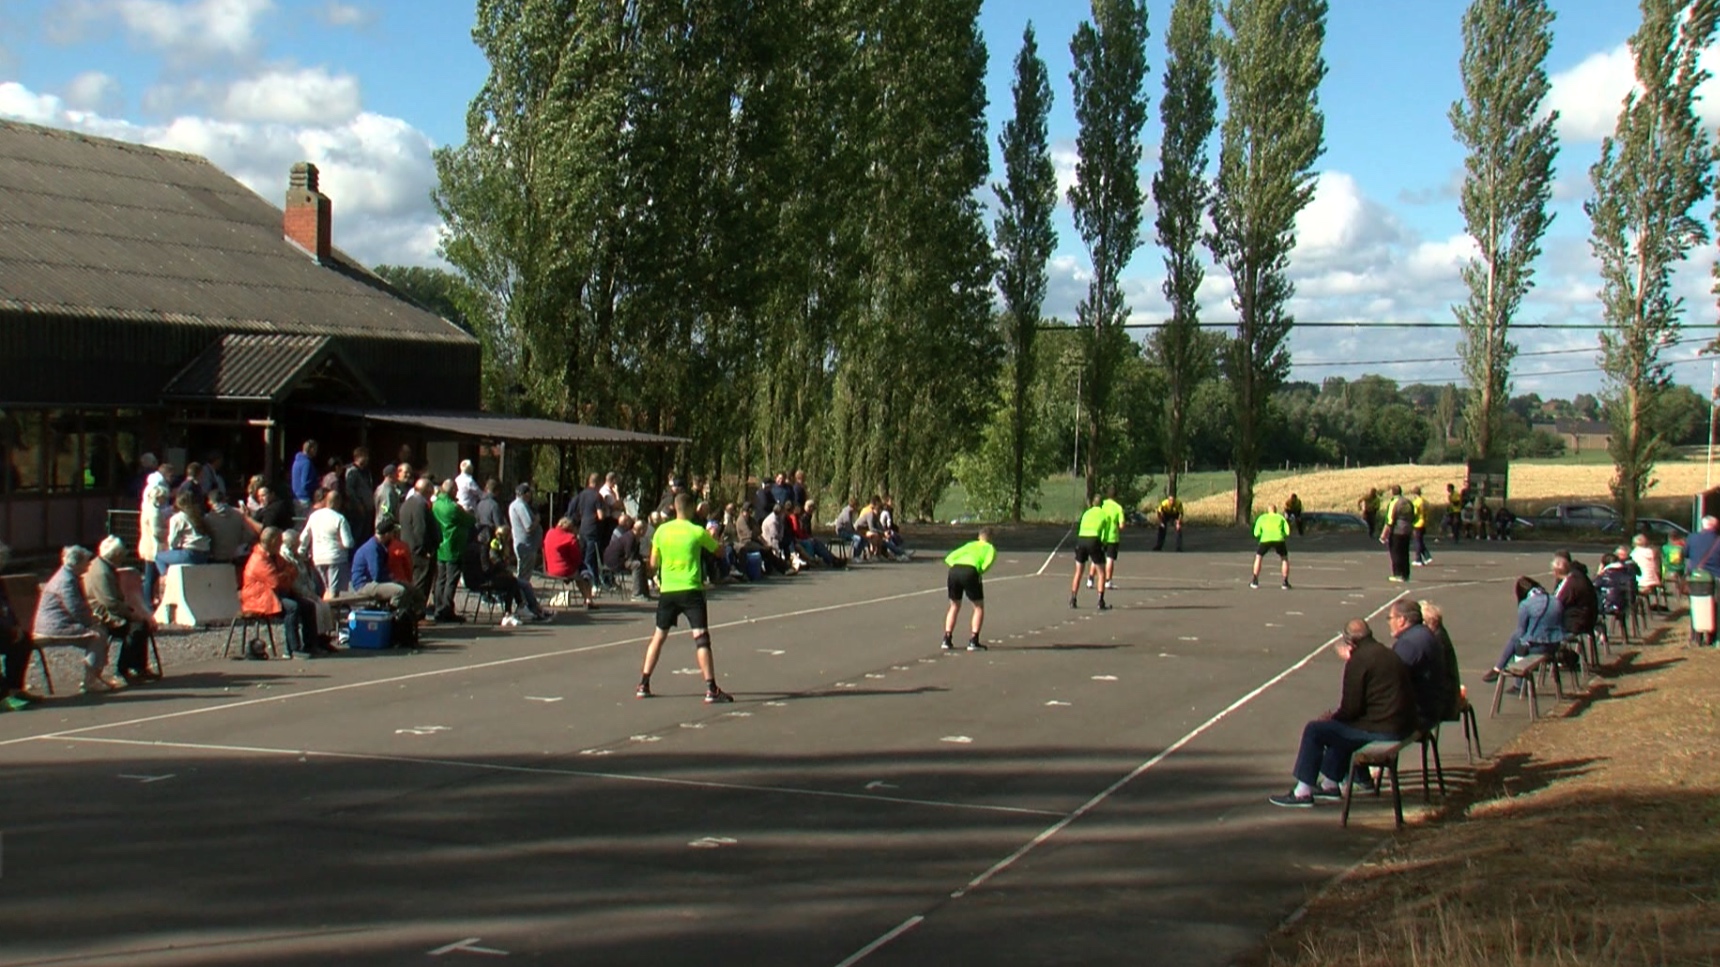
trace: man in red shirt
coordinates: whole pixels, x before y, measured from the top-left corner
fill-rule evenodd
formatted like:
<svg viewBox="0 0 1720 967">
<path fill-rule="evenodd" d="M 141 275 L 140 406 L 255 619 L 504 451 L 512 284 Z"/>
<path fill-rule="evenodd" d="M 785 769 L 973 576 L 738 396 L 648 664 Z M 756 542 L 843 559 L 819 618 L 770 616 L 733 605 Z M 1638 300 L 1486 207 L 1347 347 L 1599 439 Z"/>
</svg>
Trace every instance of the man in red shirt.
<svg viewBox="0 0 1720 967">
<path fill-rule="evenodd" d="M 544 570 L 546 575 L 564 582 L 573 582 L 579 588 L 588 609 L 594 606 L 593 592 L 590 574 L 586 568 L 581 543 L 573 519 L 563 516 L 545 535 L 543 541 Z"/>
</svg>

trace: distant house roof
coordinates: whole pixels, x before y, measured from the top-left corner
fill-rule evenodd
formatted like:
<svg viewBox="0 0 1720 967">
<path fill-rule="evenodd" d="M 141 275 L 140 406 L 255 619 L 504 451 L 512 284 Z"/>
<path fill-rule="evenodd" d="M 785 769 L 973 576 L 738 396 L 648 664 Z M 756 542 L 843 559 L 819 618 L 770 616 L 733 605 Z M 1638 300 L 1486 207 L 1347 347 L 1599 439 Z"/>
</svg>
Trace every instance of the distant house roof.
<svg viewBox="0 0 1720 967">
<path fill-rule="evenodd" d="M 329 336 L 273 334 L 228 334 L 197 357 L 166 384 L 162 398 L 177 401 L 281 401 L 309 377 L 324 370 L 349 388 L 349 395 L 374 403 L 382 398 L 355 367 L 342 356 L 336 343 Z"/>
<path fill-rule="evenodd" d="M 282 209 L 263 199 L 201 157 L 16 122 L 0 121 L 0 309 L 71 318 L 96 318 L 244 332 L 376 337 L 417 342 L 476 343 L 472 336 L 450 322 L 414 304 L 338 248 L 322 263 L 284 237 Z"/>
</svg>

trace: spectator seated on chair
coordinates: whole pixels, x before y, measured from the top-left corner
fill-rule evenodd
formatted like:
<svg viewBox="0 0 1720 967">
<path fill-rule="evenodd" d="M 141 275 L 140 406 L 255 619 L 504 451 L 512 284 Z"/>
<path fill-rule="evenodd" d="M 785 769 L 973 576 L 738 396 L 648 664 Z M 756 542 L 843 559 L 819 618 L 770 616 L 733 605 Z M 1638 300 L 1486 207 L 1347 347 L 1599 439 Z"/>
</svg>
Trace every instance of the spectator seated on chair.
<svg viewBox="0 0 1720 967">
<path fill-rule="evenodd" d="M 1630 560 L 1638 567 L 1637 586 L 1638 594 L 1650 598 L 1650 606 L 1654 607 L 1652 598 L 1663 590 L 1663 569 L 1659 549 L 1655 547 L 1647 534 L 1639 533 L 1633 539 L 1633 544 L 1629 552 Z"/>
<path fill-rule="evenodd" d="M 1415 693 L 1418 716 L 1417 727 L 1430 733 L 1442 719 L 1449 702 L 1449 683 L 1442 646 L 1434 632 L 1425 626 L 1419 603 L 1409 599 L 1393 602 L 1388 612 L 1388 625 L 1394 637 L 1392 648 L 1410 671 Z"/>
<path fill-rule="evenodd" d="M 760 533 L 767 560 L 774 558 L 783 572 L 798 573 L 802 565 L 798 555 L 795 551 L 786 518 L 787 504 L 779 502 L 760 524 Z"/>
<path fill-rule="evenodd" d="M 352 582 L 354 592 L 372 598 L 390 611 L 396 623 L 415 623 L 423 611 L 425 602 L 410 582 L 400 582 L 391 568 L 390 543 L 399 543 L 395 538 L 397 528 L 392 518 L 385 517 L 375 524 L 375 534 L 362 545 L 354 556 L 352 564 Z M 408 553 L 405 564 L 406 572 L 410 575 L 411 564 Z"/>
<path fill-rule="evenodd" d="M 1599 610 L 1598 595 L 1585 567 L 1571 557 L 1568 551 L 1555 551 L 1550 568 L 1557 582 L 1554 594 L 1562 609 L 1564 630 L 1567 636 L 1583 636 L 1595 633 Z"/>
<path fill-rule="evenodd" d="M 1515 517 L 1502 502 L 1494 516 L 1494 537 L 1498 540 L 1511 540 Z"/>
<path fill-rule="evenodd" d="M 491 536 L 486 528 L 474 527 L 460 561 L 460 576 L 468 591 L 501 606 L 504 614 L 499 624 L 506 626 L 516 626 L 522 623 L 517 614 L 525 605 L 520 583 L 506 568 L 493 560 L 488 551 L 488 543 Z"/>
<path fill-rule="evenodd" d="M 812 526 L 815 505 L 809 502 L 802 511 L 791 501 L 787 518 L 791 539 L 795 548 L 805 559 L 821 561 L 826 567 L 837 568 L 842 567 L 842 562 L 835 558 L 824 544 L 812 535 Z"/>
<path fill-rule="evenodd" d="M 1338 800 L 1343 796 L 1341 784 L 1350 772 L 1352 754 L 1373 742 L 1402 742 L 1416 730 L 1417 711 L 1410 671 L 1393 651 L 1376 640 L 1365 620 L 1351 619 L 1334 650 L 1344 663 L 1340 705 L 1330 713 L 1305 725 L 1293 772 L 1296 785 L 1289 793 L 1270 797 L 1271 804 L 1288 807 L 1309 807 L 1318 799 Z"/>
<path fill-rule="evenodd" d="M 332 596 L 334 592 L 325 590 L 320 584 L 317 571 L 296 553 L 299 542 L 297 533 L 289 529 L 282 532 L 278 556 L 292 568 L 292 597 L 307 609 L 312 618 L 308 626 L 312 639 L 325 646 L 332 645 L 337 633 L 337 620 L 332 606 L 325 599 L 325 595 Z"/>
<path fill-rule="evenodd" d="M 1423 600 L 1419 602 L 1425 627 L 1437 637 L 1442 656 L 1445 679 L 1445 690 L 1441 721 L 1457 721 L 1467 700 L 1463 691 L 1462 674 L 1458 656 L 1453 641 L 1444 621 L 1443 610 L 1431 601 Z"/>
<path fill-rule="evenodd" d="M 70 644 L 83 650 L 85 667 L 81 689 L 86 692 L 99 690 L 116 691 L 127 686 L 124 681 L 106 673 L 111 648 L 108 629 L 94 616 L 83 593 L 81 579 L 89 568 L 93 555 L 84 547 L 68 546 L 63 549 L 60 567 L 41 590 L 34 621 L 32 635 L 36 644 Z"/>
<path fill-rule="evenodd" d="M 634 520 L 624 513 L 617 518 L 617 527 L 604 551 L 604 568 L 618 583 L 622 574 L 629 576 L 627 586 L 633 599 L 637 600 L 647 598 L 647 566 L 641 551 L 641 539 L 645 529 L 644 521 Z"/>
<path fill-rule="evenodd" d="M 1556 596 L 1548 594 L 1542 585 L 1530 577 L 1522 576 L 1517 579 L 1515 591 L 1518 602 L 1518 616 L 1515 630 L 1508 640 L 1497 664 L 1484 675 L 1483 680 L 1490 683 L 1496 681 L 1514 659 L 1534 655 L 1554 656 L 1562 645 L 1567 633 L 1563 608 Z"/>
<path fill-rule="evenodd" d="M 266 483 L 260 483 L 254 494 L 255 506 L 250 509 L 249 515 L 259 529 L 273 526 L 282 532 L 293 529 L 294 521 L 294 507 L 292 502 L 285 498 L 270 485 Z"/>
<path fill-rule="evenodd" d="M 327 644 L 319 633 L 316 621 L 318 601 L 302 598 L 298 584 L 300 573 L 296 565 L 282 553 L 284 534 L 275 527 L 264 528 L 245 566 L 240 595 L 241 613 L 269 620 L 281 617 L 287 653 L 314 656 L 331 653 L 335 650 Z"/>
<path fill-rule="evenodd" d="M 565 582 L 572 582 L 579 589 L 587 608 L 593 607 L 594 602 L 593 587 L 589 570 L 585 566 L 583 549 L 577 533 L 577 524 L 572 517 L 563 516 L 545 533 L 543 541 L 544 572 L 547 576 Z"/>
<path fill-rule="evenodd" d="M 169 567 L 176 565 L 200 565 L 209 563 L 212 541 L 202 509 L 202 499 L 183 489 L 174 500 L 175 511 L 168 520 L 166 546 L 156 554 L 155 561 L 163 576 Z"/>
<path fill-rule="evenodd" d="M 834 531 L 837 539 L 850 543 L 853 558 L 858 559 L 866 546 L 865 537 L 857 529 L 859 510 L 857 502 L 854 498 L 850 497 L 839 512 L 834 522 Z"/>
<path fill-rule="evenodd" d="M 156 680 L 161 676 L 150 670 L 148 648 L 153 619 L 149 613 L 138 613 L 125 598 L 116 569 L 124 563 L 127 548 L 118 537 L 108 536 L 99 546 L 97 555 L 83 577 L 83 589 L 92 614 L 101 623 L 109 637 L 120 645 L 115 667 L 125 681 L 131 684 Z"/>
<path fill-rule="evenodd" d="M 895 561 L 911 560 L 912 554 L 895 539 L 899 536 L 891 531 L 886 520 L 887 510 L 882 499 L 875 494 L 868 505 L 862 508 L 854 524 L 855 529 L 864 536 L 874 554 Z"/>
<path fill-rule="evenodd" d="M 1631 562 L 1626 548 L 1619 548 L 1612 554 L 1603 556 L 1594 583 L 1599 600 L 1600 616 L 1618 619 L 1624 623 L 1627 638 L 1632 604 L 1636 596 L 1635 563 Z"/>
<path fill-rule="evenodd" d="M 4 582 L 0 580 L 0 711 L 19 711 L 34 703 L 35 699 L 23 690 L 32 648 L 30 640 L 8 596 Z M 0 573 L 11 563 L 11 548 L 0 541 Z"/>
</svg>

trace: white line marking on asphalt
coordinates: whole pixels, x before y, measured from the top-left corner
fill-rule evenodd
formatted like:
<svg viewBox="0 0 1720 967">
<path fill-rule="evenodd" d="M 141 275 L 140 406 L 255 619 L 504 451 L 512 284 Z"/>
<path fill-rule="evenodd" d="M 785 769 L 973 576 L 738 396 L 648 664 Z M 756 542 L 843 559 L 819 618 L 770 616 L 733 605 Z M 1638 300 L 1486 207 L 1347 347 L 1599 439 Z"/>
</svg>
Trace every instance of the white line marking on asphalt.
<svg viewBox="0 0 1720 967">
<path fill-rule="evenodd" d="M 427 726 L 417 726 L 398 729 L 394 730 L 396 735 L 407 734 L 423 736 L 435 734 L 439 732 L 451 730 L 451 727 L 436 725 L 431 725 Z"/>
<path fill-rule="evenodd" d="M 684 722 L 679 724 L 682 729 L 703 729 L 706 727 L 705 723 L 700 723 L 696 722 L 688 723 Z"/>
<path fill-rule="evenodd" d="M 197 751 L 228 752 L 365 762 L 380 762 L 444 767 L 513 774 L 583 778 L 721 790 L 862 801 L 1022 815 L 1061 816 L 1059 811 L 1036 808 L 860 794 L 827 790 L 688 779 L 683 778 L 546 767 L 525 766 L 465 760 L 396 755 L 354 753 L 247 746 L 112 738 L 92 736 L 71 736 L 62 741 L 132 747 L 165 748 Z M 610 749 L 581 750 L 581 755 L 608 755 Z"/>
<path fill-rule="evenodd" d="M 786 654 L 786 650 L 776 649 L 769 649 L 761 648 L 756 650 L 760 653 L 775 656 L 780 656 Z"/>
<path fill-rule="evenodd" d="M 525 700 L 549 703 L 562 702 L 564 697 L 525 696 Z"/>
<path fill-rule="evenodd" d="M 964 886 L 948 895 L 951 900 L 961 899 L 1013 866 L 1031 852 L 1069 826 L 1101 805 L 1117 792 L 1191 743 L 1228 717 L 1283 680 L 1306 666 L 1339 639 L 1334 635 L 1298 661 L 1230 704 L 1163 750 L 1151 757 L 1048 827 L 1012 853 L 972 879 Z M 925 919 L 926 914 L 920 914 L 873 941 L 839 963 L 837 967 L 851 967 Z M 1400 592 L 1367 617 L 1370 621 L 1410 592 L 1406 589 Z"/>
<path fill-rule="evenodd" d="M 297 699 L 502 667 L 646 643 L 651 639 L 648 634 L 600 643 L 361 681 L 140 717 L 52 732 L 0 740 L 0 747 L 47 739 L 61 739 L 90 733 Z M 932 588 L 785 612 L 712 624 L 711 630 L 720 630 L 769 621 L 782 620 L 944 593 L 947 588 L 939 585 Z M 1011 575 L 993 579 L 993 584 L 1022 579 L 1028 575 Z"/>
<path fill-rule="evenodd" d="M 1095 681 L 1103 681 L 1107 682 L 1118 681 L 1118 677 L 1114 675 L 1095 675 L 1090 677 Z"/>
<path fill-rule="evenodd" d="M 948 743 L 959 744 L 969 744 L 974 741 L 971 737 L 962 735 L 946 736 L 941 738 L 940 741 Z"/>
<path fill-rule="evenodd" d="M 646 734 L 637 734 L 629 737 L 631 741 L 642 743 L 652 743 L 661 741 L 661 736 Z"/>
<path fill-rule="evenodd" d="M 699 848 L 719 848 L 723 846 L 737 844 L 738 840 L 728 837 L 706 836 L 688 843 L 688 847 Z"/>
<path fill-rule="evenodd" d="M 880 789 L 890 789 L 899 788 L 899 786 L 885 782 L 881 780 L 875 780 L 867 783 L 865 787 L 867 790 Z"/>
<path fill-rule="evenodd" d="M 700 675 L 701 673 L 700 669 L 694 668 L 680 668 L 672 671 L 671 673 L 675 675 L 686 675 L 691 676 Z"/>
<path fill-rule="evenodd" d="M 1200 640 L 1198 636 L 1179 636 L 1179 640 L 1182 641 L 1196 642 Z"/>
<path fill-rule="evenodd" d="M 500 949 L 478 946 L 482 937 L 470 937 L 427 952 L 429 956 L 435 956 L 439 957 L 454 952 L 468 953 L 486 956 L 508 956 L 509 952 Z"/>
<path fill-rule="evenodd" d="M 147 784 L 173 778 L 177 774 L 149 775 L 125 774 L 119 774 L 115 777 L 122 779 L 139 781 L 142 784 Z"/>
<path fill-rule="evenodd" d="M 1071 706 L 1071 702 L 1056 700 L 1049 700 L 1044 704 L 1048 707 L 1067 707 Z"/>
</svg>

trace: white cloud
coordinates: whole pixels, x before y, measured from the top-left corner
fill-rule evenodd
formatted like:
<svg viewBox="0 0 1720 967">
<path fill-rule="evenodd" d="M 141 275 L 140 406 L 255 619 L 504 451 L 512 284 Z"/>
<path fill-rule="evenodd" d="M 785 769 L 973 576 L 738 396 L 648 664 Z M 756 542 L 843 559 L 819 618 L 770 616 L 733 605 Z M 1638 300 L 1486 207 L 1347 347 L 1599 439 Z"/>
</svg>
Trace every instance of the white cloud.
<svg viewBox="0 0 1720 967">
<path fill-rule="evenodd" d="M 1079 161 L 1079 153 L 1073 141 L 1061 141 L 1051 146 L 1051 157 L 1056 175 L 1058 205 L 1067 205 L 1070 192 L 1077 182 L 1077 165 Z"/>
<path fill-rule="evenodd" d="M 297 70 L 278 68 L 235 82 L 226 92 L 221 104 L 222 116 L 236 120 L 306 124 L 328 124 L 348 121 L 359 114 L 361 104 L 358 80 L 349 74 L 332 74 L 320 67 Z"/>
<path fill-rule="evenodd" d="M 275 8 L 272 0 L 76 0 L 68 0 L 55 9 L 47 30 L 50 38 L 64 44 L 79 40 L 87 31 L 121 27 L 134 43 L 164 52 L 173 58 L 204 59 L 214 56 L 239 57 L 252 53 L 257 46 L 259 24 Z"/>
<path fill-rule="evenodd" d="M 375 14 L 354 4 L 330 1 L 317 12 L 317 18 L 329 26 L 342 27 L 363 27 L 375 20 Z"/>
<path fill-rule="evenodd" d="M 0 83 L 0 116 L 202 155 L 272 204 L 281 205 L 291 164 L 309 160 L 320 167 L 321 188 L 334 202 L 335 243 L 365 263 L 434 264 L 441 225 L 428 197 L 436 182 L 429 137 L 401 119 L 360 112 L 348 118 L 322 124 L 242 121 L 184 114 L 162 124 L 145 124 L 74 109 L 58 96 L 36 93 L 17 83 Z"/>
<path fill-rule="evenodd" d="M 119 82 L 111 76 L 99 71 L 88 71 L 75 76 L 65 87 L 64 96 L 65 102 L 72 108 L 94 112 L 112 111 L 119 106 L 121 91 Z"/>
<path fill-rule="evenodd" d="M 1559 111 L 1558 131 L 1563 141 L 1598 142 L 1613 132 L 1625 97 L 1634 89 L 1640 89 L 1635 80 L 1635 64 L 1627 44 L 1621 44 L 1613 49 L 1592 54 L 1573 67 L 1552 75 L 1546 107 Z M 1720 79 L 1712 78 L 1697 89 L 1699 115 L 1710 128 L 1720 123 Z M 1711 46 L 1700 57 L 1701 66 L 1713 73 L 1720 67 L 1720 54 Z"/>
</svg>

